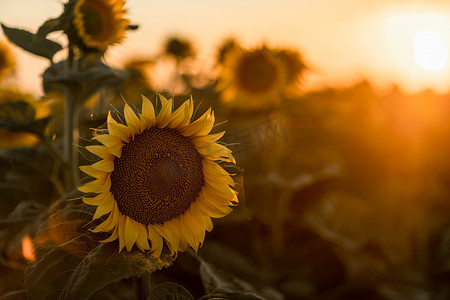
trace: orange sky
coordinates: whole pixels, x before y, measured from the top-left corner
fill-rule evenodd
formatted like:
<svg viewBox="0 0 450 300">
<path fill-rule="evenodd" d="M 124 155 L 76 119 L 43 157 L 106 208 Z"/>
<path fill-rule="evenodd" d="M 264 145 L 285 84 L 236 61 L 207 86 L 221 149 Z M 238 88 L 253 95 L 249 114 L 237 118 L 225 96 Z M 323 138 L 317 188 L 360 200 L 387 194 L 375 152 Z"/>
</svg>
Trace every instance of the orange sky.
<svg viewBox="0 0 450 300">
<path fill-rule="evenodd" d="M 416 92 L 426 88 L 432 88 L 440 93 L 448 91 L 450 72 L 449 67 L 437 72 L 422 71 L 413 61 L 412 36 L 419 29 L 432 29 L 440 34 L 450 50 L 450 2 L 442 0 L 427 1 L 389 0 L 289 0 L 275 1 L 253 0 L 236 0 L 222 1 L 216 0 L 194 1 L 168 0 L 164 1 L 128 0 L 129 20 L 141 26 L 138 31 L 129 33 L 124 43 L 111 49 L 106 56 L 107 62 L 116 66 L 134 56 L 156 55 L 168 35 L 176 33 L 193 41 L 198 49 L 198 59 L 204 72 L 211 69 L 217 47 L 225 37 L 235 36 L 245 47 L 258 46 L 262 41 L 274 46 L 285 46 L 299 48 L 313 71 L 305 80 L 305 88 L 312 89 L 327 86 L 348 86 L 364 78 L 368 79 L 376 88 L 385 89 L 396 83 L 408 92 Z M 58 16 L 63 6 L 55 0 L 0 0 L 0 21 L 9 26 L 21 27 L 33 31 L 47 18 Z M 16 79 L 20 86 L 35 93 L 40 93 L 39 75 L 47 66 L 46 60 L 27 54 L 22 51 L 16 51 L 20 63 Z M 64 43 L 64 35 L 57 34 L 50 37 Z"/>
</svg>

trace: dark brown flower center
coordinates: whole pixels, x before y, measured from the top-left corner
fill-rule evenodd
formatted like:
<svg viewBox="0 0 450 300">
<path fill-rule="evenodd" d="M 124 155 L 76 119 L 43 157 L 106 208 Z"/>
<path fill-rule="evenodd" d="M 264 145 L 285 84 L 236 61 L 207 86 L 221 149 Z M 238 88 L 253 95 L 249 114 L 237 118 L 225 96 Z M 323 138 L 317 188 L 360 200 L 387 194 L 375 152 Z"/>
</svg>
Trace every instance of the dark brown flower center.
<svg viewBox="0 0 450 300">
<path fill-rule="evenodd" d="M 99 2 L 87 2 L 79 8 L 82 16 L 84 27 L 86 34 L 98 40 L 104 41 L 110 37 L 112 26 L 113 28 L 112 19 L 112 14 L 111 7 Z"/>
<path fill-rule="evenodd" d="M 240 60 L 237 69 L 237 84 L 244 90 L 256 93 L 262 93 L 272 88 L 279 75 L 276 67 L 266 54 L 261 51 L 251 53 L 246 53 Z"/>
<path fill-rule="evenodd" d="M 173 129 L 152 127 L 138 135 L 131 141 L 123 147 L 121 157 L 114 160 L 114 170 L 111 174 L 111 191 L 118 205 L 120 212 L 143 224 L 161 224 L 184 213 L 197 197 L 204 183 L 202 159 L 191 140 Z"/>
</svg>

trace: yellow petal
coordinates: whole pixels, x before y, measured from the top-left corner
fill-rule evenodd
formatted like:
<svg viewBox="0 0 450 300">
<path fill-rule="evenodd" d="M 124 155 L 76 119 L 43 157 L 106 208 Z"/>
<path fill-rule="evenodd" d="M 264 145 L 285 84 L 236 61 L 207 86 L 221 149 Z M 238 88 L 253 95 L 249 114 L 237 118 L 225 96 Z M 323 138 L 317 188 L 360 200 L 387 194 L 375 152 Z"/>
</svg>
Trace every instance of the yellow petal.
<svg viewBox="0 0 450 300">
<path fill-rule="evenodd" d="M 203 169 L 203 171 L 205 175 L 204 177 L 206 182 L 210 185 L 219 186 L 217 185 L 234 186 L 235 184 L 233 180 L 232 180 L 230 176 L 217 176 L 214 174 L 210 173 L 205 169 Z"/>
<path fill-rule="evenodd" d="M 210 118 L 211 112 L 211 108 L 209 108 L 203 115 L 192 123 L 183 128 L 180 129 L 180 133 L 185 136 L 191 136 L 196 134 L 196 133 L 210 124 L 208 119 Z"/>
<path fill-rule="evenodd" d="M 205 126 L 201 128 L 196 132 L 195 131 L 195 135 L 199 136 L 208 135 L 212 129 L 214 125 L 215 121 L 215 116 L 213 111 L 210 116 L 207 119 Z"/>
<path fill-rule="evenodd" d="M 99 242 L 106 243 L 111 242 L 115 240 L 119 237 L 118 230 L 118 226 L 116 226 L 113 232 L 110 237 L 104 240 L 102 240 Z"/>
<path fill-rule="evenodd" d="M 86 165 L 84 166 L 80 166 L 79 169 L 83 172 L 90 176 L 95 177 L 93 178 L 98 178 L 103 177 L 106 173 L 103 171 L 101 171 L 92 167 L 91 165 Z"/>
<path fill-rule="evenodd" d="M 125 246 L 125 228 L 126 216 L 122 215 L 120 215 L 119 218 L 118 228 L 119 234 L 119 254 L 121 251 Z"/>
<path fill-rule="evenodd" d="M 206 155 L 203 157 L 212 161 L 218 161 L 229 162 L 235 164 L 236 164 L 236 161 L 233 155 L 231 154 L 227 155 L 229 156 L 210 155 Z"/>
<path fill-rule="evenodd" d="M 230 199 L 220 198 L 217 194 L 213 194 L 206 192 L 203 194 L 204 200 L 203 202 L 207 202 L 207 205 L 211 206 L 218 209 L 219 211 L 224 212 L 229 211 L 229 207 L 231 206 L 235 206 L 235 205 Z"/>
<path fill-rule="evenodd" d="M 156 257 L 160 257 L 163 247 L 163 240 L 161 234 L 158 232 L 154 226 L 154 225 L 149 224 L 147 228 L 148 230 L 148 238 L 150 239 L 151 243 L 151 250 L 158 256 Z"/>
<path fill-rule="evenodd" d="M 213 227 L 213 224 L 209 215 L 203 213 L 199 207 L 200 203 L 196 201 L 192 203 L 190 207 L 191 210 L 193 215 L 201 220 L 203 228 L 207 231 L 209 232 L 212 231 Z"/>
<path fill-rule="evenodd" d="M 183 121 L 178 125 L 178 128 L 183 128 L 187 126 L 190 122 L 190 120 L 193 114 L 194 109 L 194 105 L 192 97 L 192 95 L 191 95 L 189 100 L 186 100 L 185 103 L 187 102 L 187 106 L 185 109 L 185 113 Z"/>
<path fill-rule="evenodd" d="M 158 128 L 163 128 L 167 126 L 170 120 L 171 115 L 172 111 L 172 99 L 167 100 L 166 98 L 161 95 L 160 96 L 160 101 L 162 105 L 162 107 L 155 121 L 155 126 L 160 127 Z"/>
<path fill-rule="evenodd" d="M 115 203 L 114 198 L 110 196 L 107 196 L 103 198 L 102 199 L 97 207 L 97 208 L 93 217 L 93 221 L 94 220 L 112 211 Z"/>
<path fill-rule="evenodd" d="M 180 227 L 181 231 L 184 237 L 190 246 L 196 251 L 198 250 L 198 245 L 199 243 L 197 239 L 195 234 L 191 231 L 191 229 L 189 225 L 189 220 L 188 213 L 187 211 L 182 215 L 179 217 L 181 218 Z"/>
<path fill-rule="evenodd" d="M 111 147 L 122 143 L 122 140 L 119 138 L 115 136 L 113 136 L 109 134 L 101 134 L 92 138 L 93 140 L 97 140 L 98 141 L 104 145 L 109 148 Z"/>
<path fill-rule="evenodd" d="M 89 205 L 91 205 L 98 206 L 101 202 L 103 199 L 103 198 L 107 196 L 107 193 L 101 193 L 93 197 L 83 197 L 83 202 Z"/>
<path fill-rule="evenodd" d="M 140 116 L 142 126 L 141 127 L 141 132 L 142 132 L 152 127 L 153 123 L 154 123 L 154 119 L 152 120 L 148 119 L 147 117 L 142 114 L 139 114 L 139 118 Z"/>
<path fill-rule="evenodd" d="M 112 172 L 114 169 L 114 161 L 112 160 L 103 159 L 91 165 L 91 167 L 95 169 L 103 172 L 108 173 Z"/>
<path fill-rule="evenodd" d="M 186 113 L 186 111 L 188 108 L 188 103 L 186 100 L 184 103 L 180 105 L 176 111 L 171 115 L 170 120 L 167 126 L 169 128 L 174 128 L 178 127 L 180 123 L 184 121 Z"/>
<path fill-rule="evenodd" d="M 132 136 L 139 134 L 141 130 L 142 124 L 140 120 L 135 113 L 128 104 L 125 104 L 124 109 L 124 114 L 127 126 L 128 126 L 131 132 Z"/>
<path fill-rule="evenodd" d="M 143 95 L 142 96 L 142 101 L 143 99 L 142 106 L 142 115 L 151 123 L 146 125 L 148 125 L 149 126 L 144 129 L 146 129 L 150 128 L 153 124 L 155 117 L 155 111 L 153 105 L 149 99 Z"/>
<path fill-rule="evenodd" d="M 113 159 L 113 157 L 111 153 L 109 152 L 107 147 L 106 146 L 98 145 L 92 145 L 84 147 L 87 148 L 85 149 L 97 156 L 103 159 Z"/>
<path fill-rule="evenodd" d="M 229 176 L 230 174 L 217 163 L 209 160 L 202 160 L 203 168 L 208 174 L 212 174 L 215 176 Z"/>
<path fill-rule="evenodd" d="M 221 218 L 229 214 L 232 210 L 231 208 L 227 206 L 222 208 L 217 206 L 218 205 L 212 205 L 207 201 L 205 196 L 200 196 L 198 197 L 197 197 L 196 201 L 198 201 L 198 207 L 202 212 L 204 214 L 214 218 Z"/>
<path fill-rule="evenodd" d="M 108 112 L 107 123 L 109 134 L 113 136 L 117 137 L 124 141 L 128 143 L 132 134 L 131 129 L 126 126 L 122 124 L 117 123 L 112 117 L 110 112 Z"/>
<path fill-rule="evenodd" d="M 136 228 L 138 232 L 138 236 L 136 242 L 136 244 L 141 251 L 143 251 L 143 252 L 151 249 L 148 240 L 148 231 L 146 226 L 138 222 Z"/>
<path fill-rule="evenodd" d="M 192 233 L 192 235 L 193 233 L 198 246 L 198 244 L 202 245 L 205 237 L 205 228 L 204 228 L 202 216 L 203 214 L 199 213 L 194 209 L 190 207 L 185 213 L 186 217 L 186 221 L 189 226 Z"/>
<path fill-rule="evenodd" d="M 135 221 L 133 220 L 128 216 L 126 216 L 125 221 L 125 243 L 126 249 L 129 253 L 131 251 L 132 247 L 136 241 L 138 236 L 138 232 L 136 227 L 135 225 Z"/>
<path fill-rule="evenodd" d="M 216 143 L 225 133 L 225 131 L 222 131 L 222 132 L 214 134 L 199 136 L 195 136 L 191 137 L 191 138 L 194 143 L 196 147 L 208 147 L 212 144 Z"/>
<path fill-rule="evenodd" d="M 233 210 L 229 207 L 232 205 L 229 201 L 230 200 L 221 201 L 220 198 L 216 197 L 211 197 L 206 193 L 205 192 L 203 199 L 203 203 L 207 203 L 207 206 L 209 203 L 209 206 L 214 207 L 218 209 L 222 212 L 230 212 Z"/>
<path fill-rule="evenodd" d="M 211 184 L 208 182 L 206 182 L 202 189 L 206 192 L 210 191 L 212 192 L 219 197 L 232 200 L 236 195 L 236 194 L 229 186 L 225 184 L 223 185 Z"/>
<path fill-rule="evenodd" d="M 82 186 L 78 187 L 78 190 L 85 193 L 100 193 L 105 190 L 105 186 L 109 184 L 108 191 L 110 186 L 109 174 L 108 176 L 99 178 L 89 182 Z"/>
<path fill-rule="evenodd" d="M 224 146 L 217 143 L 213 143 L 206 147 L 197 148 L 198 152 L 204 156 L 209 156 L 213 155 L 222 156 L 228 157 L 232 152 L 230 149 Z"/>
<path fill-rule="evenodd" d="M 182 234 L 180 236 L 180 240 L 177 251 L 182 252 L 186 251 L 189 246 L 189 244 Z"/>
<path fill-rule="evenodd" d="M 204 216 L 203 219 L 204 219 L 205 229 L 206 231 L 211 232 L 213 228 L 213 223 L 210 217 L 208 216 Z"/>
<path fill-rule="evenodd" d="M 118 209 L 117 204 L 115 204 L 110 214 L 105 221 L 98 225 L 95 229 L 91 230 L 93 232 L 107 232 L 114 228 L 114 226 L 118 227 L 118 222 L 120 213 Z"/>
<path fill-rule="evenodd" d="M 175 218 L 167 222 L 162 225 L 157 224 L 152 227 L 165 239 L 170 251 L 172 255 L 177 252 L 178 246 L 180 241 L 179 224 L 179 220 Z"/>
<path fill-rule="evenodd" d="M 121 157 L 122 147 L 123 149 L 123 144 L 117 144 L 119 145 L 115 145 L 108 148 L 108 151 L 115 156 L 119 158 Z"/>
</svg>

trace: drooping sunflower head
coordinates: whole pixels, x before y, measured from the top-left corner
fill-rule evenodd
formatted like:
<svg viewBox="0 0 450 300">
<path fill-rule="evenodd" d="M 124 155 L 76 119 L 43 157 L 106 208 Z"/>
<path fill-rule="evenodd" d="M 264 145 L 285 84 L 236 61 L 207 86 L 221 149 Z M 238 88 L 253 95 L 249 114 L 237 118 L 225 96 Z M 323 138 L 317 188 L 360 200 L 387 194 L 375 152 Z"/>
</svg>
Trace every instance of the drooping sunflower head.
<svg viewBox="0 0 450 300">
<path fill-rule="evenodd" d="M 78 0 L 73 7 L 73 23 L 77 37 L 78 46 L 83 49 L 95 49 L 99 51 L 104 52 L 108 46 L 121 42 L 125 36 L 125 32 L 128 28 L 129 22 L 124 16 L 126 12 L 124 8 L 125 0 Z"/>
<path fill-rule="evenodd" d="M 1 42 L 0 43 L 0 81 L 7 75 L 11 73 L 14 70 L 15 66 L 15 60 L 12 54 L 10 49 L 5 43 Z"/>
<path fill-rule="evenodd" d="M 109 112 L 107 121 L 108 133 L 98 135 L 92 138 L 103 145 L 86 146 L 87 150 L 98 156 L 102 159 L 91 165 L 79 167 L 84 172 L 96 179 L 78 188 L 83 192 L 93 194 L 83 198 L 84 203 L 97 206 L 94 219 L 109 214 L 105 221 L 95 228 L 94 232 L 106 232 L 113 231 L 111 236 L 102 242 L 108 242 L 119 239 L 119 252 L 125 247 L 130 252 L 134 244 L 142 251 L 151 250 L 159 257 L 165 242 L 172 254 L 185 250 L 190 246 L 196 250 L 203 242 L 206 231 L 211 231 L 213 226 L 211 219 L 224 217 L 232 211 L 231 206 L 238 204 L 237 193 L 231 188 L 234 183 L 228 172 L 220 166 L 220 162 L 236 163 L 230 150 L 217 142 L 225 132 L 209 134 L 214 124 L 214 114 L 210 109 L 192 123 L 193 103 L 192 97 L 172 112 L 173 101 L 160 96 L 161 108 L 157 116 L 151 101 L 143 97 L 142 112 L 137 115 L 127 103 L 124 108 L 125 125 L 114 120 Z"/>
<path fill-rule="evenodd" d="M 229 53 L 225 59 L 224 65 L 218 81 L 217 89 L 222 91 L 221 96 L 222 100 L 233 107 L 245 109 L 254 109 L 273 105 L 279 101 L 282 90 L 286 85 L 286 70 L 284 65 L 272 50 L 264 47 L 255 50 L 249 51 L 238 49 Z"/>
</svg>

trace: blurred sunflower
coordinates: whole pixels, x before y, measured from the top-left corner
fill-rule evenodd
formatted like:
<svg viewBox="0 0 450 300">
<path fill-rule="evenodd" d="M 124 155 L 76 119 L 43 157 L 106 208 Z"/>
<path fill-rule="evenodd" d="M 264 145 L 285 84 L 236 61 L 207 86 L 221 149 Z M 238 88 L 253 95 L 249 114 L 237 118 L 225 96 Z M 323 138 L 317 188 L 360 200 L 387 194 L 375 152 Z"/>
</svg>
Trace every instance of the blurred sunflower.
<svg viewBox="0 0 450 300">
<path fill-rule="evenodd" d="M 78 188 L 82 192 L 99 194 L 93 197 L 84 197 L 83 202 L 97 207 L 93 220 L 110 213 L 106 220 L 95 228 L 93 232 L 113 232 L 111 236 L 102 242 L 110 242 L 119 238 L 119 252 L 125 247 L 130 252 L 135 243 L 141 251 L 150 250 L 160 256 L 165 241 L 172 255 L 185 250 L 190 246 L 197 251 L 198 247 L 203 243 L 205 231 L 211 231 L 213 227 L 211 218 L 222 218 L 232 211 L 232 206 L 238 203 L 237 194 L 230 186 L 235 186 L 232 177 L 217 163 L 221 161 L 236 163 L 230 149 L 215 142 L 225 133 L 209 134 L 215 122 L 214 113 L 209 109 L 199 118 L 190 124 L 193 111 L 193 99 L 187 100 L 172 114 L 172 100 L 160 96 L 161 109 L 157 117 L 151 101 L 143 96 L 142 113 L 137 116 L 127 103 L 124 108 L 126 125 L 116 122 L 109 112 L 107 120 L 108 134 L 100 134 L 93 138 L 104 145 L 87 146 L 86 149 L 103 159 L 93 164 L 79 167 L 81 170 L 96 179 Z"/>
<path fill-rule="evenodd" d="M 192 57 L 195 55 L 195 51 L 193 47 L 191 42 L 187 40 L 175 37 L 171 37 L 173 38 L 169 38 L 166 42 L 164 51 L 166 55 L 171 56 L 175 58 L 177 62 L 181 62 L 183 60 L 187 58 Z"/>
<path fill-rule="evenodd" d="M 127 102 L 135 104 L 140 103 L 141 99 L 137 94 L 136 91 L 138 91 L 142 94 L 153 94 L 151 86 L 151 79 L 148 74 L 152 67 L 153 67 L 154 63 L 151 59 L 143 58 L 135 58 L 126 62 L 125 63 L 123 69 L 128 72 L 128 76 L 120 85 L 116 86 L 113 92 L 117 96 L 109 102 L 114 103 L 123 103 L 123 98 L 127 99 Z"/>
<path fill-rule="evenodd" d="M 24 118 L 30 118 L 35 120 L 47 117 L 51 114 L 51 109 L 46 100 L 35 100 L 31 95 L 10 89 L 2 88 L 0 91 L 0 105 L 10 103 L 26 102 L 26 103 L 30 104 L 30 110 L 28 110 L 22 114 L 15 114 L 9 111 L 0 110 L 0 117 L 16 121 L 23 121 Z M 39 142 L 39 138 L 35 134 L 27 132 L 12 131 L 1 129 L 0 132 L 0 149 L 5 149 L 21 147 L 27 147 L 32 146 Z"/>
<path fill-rule="evenodd" d="M 77 0 L 73 9 L 73 22 L 78 36 L 81 40 L 84 47 L 96 49 L 100 51 L 105 51 L 108 46 L 121 42 L 124 38 L 124 37 L 130 21 L 124 18 L 126 11 L 124 8 L 125 0 Z"/>
<path fill-rule="evenodd" d="M 240 48 L 240 46 L 238 42 L 233 38 L 228 38 L 222 43 L 218 50 L 217 59 L 217 63 L 219 64 L 223 64 L 228 53 L 235 50 Z"/>
<path fill-rule="evenodd" d="M 7 75 L 11 73 L 14 70 L 15 66 L 15 60 L 12 54 L 10 49 L 5 43 L 1 42 L 0 43 L 0 81 Z"/>
<path fill-rule="evenodd" d="M 222 71 L 219 75 L 218 81 L 216 89 L 221 91 L 221 99 L 232 107 L 244 109 L 254 109 L 261 108 L 273 105 L 279 101 L 281 92 L 286 85 L 286 69 L 283 63 L 274 52 L 263 46 L 262 48 L 251 51 L 247 51 L 239 49 L 232 51 L 226 56 Z"/>
<path fill-rule="evenodd" d="M 295 50 L 287 49 L 282 49 L 276 52 L 277 57 L 284 63 L 286 70 L 286 82 L 288 86 L 295 87 L 299 83 L 300 77 L 303 71 L 307 68 L 299 52 Z"/>
</svg>

